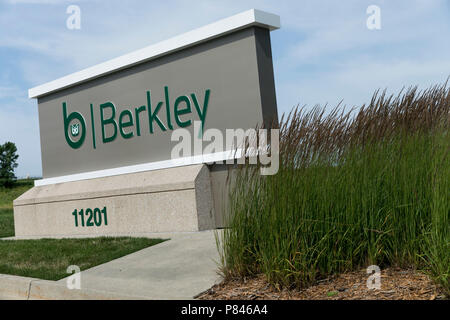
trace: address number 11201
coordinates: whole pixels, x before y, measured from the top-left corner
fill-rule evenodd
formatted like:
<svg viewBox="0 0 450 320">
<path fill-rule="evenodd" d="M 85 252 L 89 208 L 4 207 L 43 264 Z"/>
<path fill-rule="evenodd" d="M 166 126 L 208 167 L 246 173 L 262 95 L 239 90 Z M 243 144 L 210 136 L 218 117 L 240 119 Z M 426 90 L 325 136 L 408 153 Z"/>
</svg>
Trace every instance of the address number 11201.
<svg viewBox="0 0 450 320">
<path fill-rule="evenodd" d="M 75 223 L 75 227 L 89 227 L 105 225 L 106 226 L 108 225 L 107 218 L 107 208 L 105 207 L 101 210 L 98 208 L 92 209 L 90 208 L 78 210 L 76 208 L 72 213 Z"/>
</svg>

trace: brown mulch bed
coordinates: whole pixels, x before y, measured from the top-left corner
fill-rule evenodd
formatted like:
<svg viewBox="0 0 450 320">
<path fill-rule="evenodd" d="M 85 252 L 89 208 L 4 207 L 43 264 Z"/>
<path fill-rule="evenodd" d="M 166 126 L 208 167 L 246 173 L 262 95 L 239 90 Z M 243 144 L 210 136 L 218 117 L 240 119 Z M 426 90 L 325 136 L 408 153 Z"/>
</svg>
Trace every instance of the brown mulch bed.
<svg viewBox="0 0 450 320">
<path fill-rule="evenodd" d="M 207 300 L 321 300 L 426 300 L 445 299 L 447 298 L 441 289 L 433 283 L 428 276 L 417 271 L 392 268 L 381 270 L 381 289 L 368 289 L 366 283 L 369 276 L 365 270 L 354 272 L 345 273 L 328 279 L 322 280 L 315 285 L 303 290 L 289 290 L 285 289 L 279 290 L 268 283 L 262 275 L 250 279 L 225 281 L 214 286 L 196 298 Z"/>
</svg>

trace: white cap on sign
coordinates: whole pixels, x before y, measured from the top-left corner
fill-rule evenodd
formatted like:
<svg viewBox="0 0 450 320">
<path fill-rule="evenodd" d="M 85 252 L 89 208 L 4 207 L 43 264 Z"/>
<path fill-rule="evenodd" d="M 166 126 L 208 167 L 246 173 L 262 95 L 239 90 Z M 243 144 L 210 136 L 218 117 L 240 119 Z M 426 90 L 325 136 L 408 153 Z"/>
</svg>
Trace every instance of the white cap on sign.
<svg viewBox="0 0 450 320">
<path fill-rule="evenodd" d="M 255 9 L 252 9 L 218 21 L 172 38 L 146 47 L 122 56 L 74 73 L 30 89 L 28 92 L 29 98 L 37 98 L 50 93 L 82 83 L 128 67 L 160 57 L 186 48 L 248 27 L 255 26 L 266 28 L 272 31 L 280 28 L 280 16 Z"/>
</svg>

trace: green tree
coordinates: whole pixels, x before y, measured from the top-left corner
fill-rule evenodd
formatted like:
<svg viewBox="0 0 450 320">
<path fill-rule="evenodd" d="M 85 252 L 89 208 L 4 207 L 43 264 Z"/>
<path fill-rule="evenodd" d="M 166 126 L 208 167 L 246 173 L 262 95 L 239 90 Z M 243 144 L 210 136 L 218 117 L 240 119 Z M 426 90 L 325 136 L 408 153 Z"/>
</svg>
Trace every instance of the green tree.
<svg viewBox="0 0 450 320">
<path fill-rule="evenodd" d="M 9 187 L 13 184 L 16 179 L 14 172 L 14 170 L 18 165 L 17 161 L 18 159 L 17 149 L 16 145 L 12 142 L 7 142 L 0 146 L 0 186 Z"/>
</svg>

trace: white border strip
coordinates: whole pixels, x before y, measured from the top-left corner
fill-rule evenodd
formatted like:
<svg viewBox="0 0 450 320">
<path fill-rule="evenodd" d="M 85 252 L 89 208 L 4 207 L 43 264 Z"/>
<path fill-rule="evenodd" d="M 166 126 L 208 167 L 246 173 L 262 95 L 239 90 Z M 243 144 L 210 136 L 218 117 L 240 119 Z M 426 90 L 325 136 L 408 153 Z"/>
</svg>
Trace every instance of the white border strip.
<svg viewBox="0 0 450 320">
<path fill-rule="evenodd" d="M 259 26 L 274 30 L 280 28 L 280 17 L 274 14 L 269 13 L 254 9 L 252 9 L 241 13 L 169 39 L 105 62 L 52 81 L 30 89 L 28 91 L 29 98 L 35 98 L 72 86 L 79 84 L 122 69 L 169 54 L 174 52 L 239 30 L 251 26 Z"/>
<path fill-rule="evenodd" d="M 60 183 L 70 182 L 84 180 L 106 177 L 124 174 L 136 173 L 145 171 L 149 171 L 190 165 L 207 163 L 211 163 L 241 158 L 243 152 L 241 148 L 236 150 L 220 152 L 189 157 L 185 157 L 161 161 L 135 165 L 94 171 L 57 177 L 47 178 L 34 181 L 35 186 L 42 186 Z"/>
</svg>

